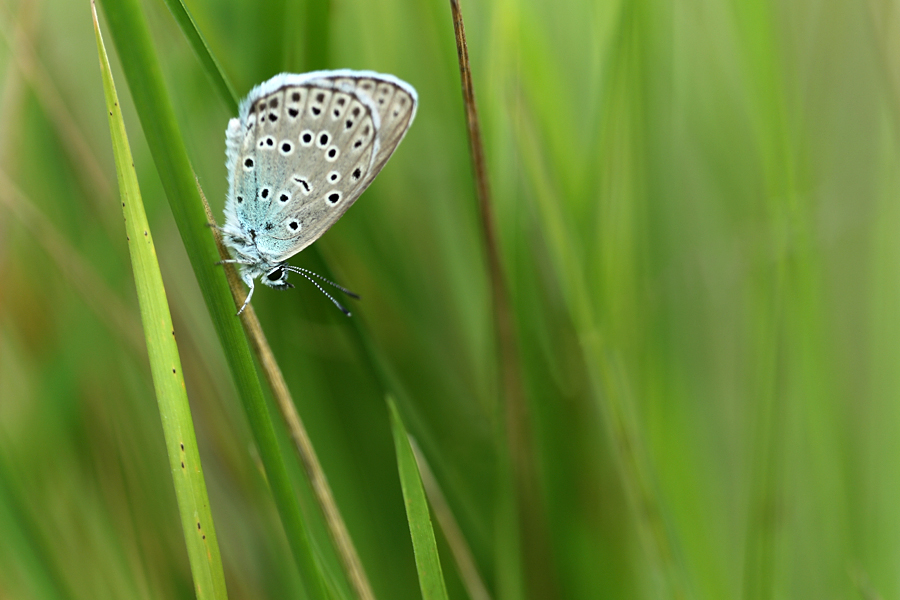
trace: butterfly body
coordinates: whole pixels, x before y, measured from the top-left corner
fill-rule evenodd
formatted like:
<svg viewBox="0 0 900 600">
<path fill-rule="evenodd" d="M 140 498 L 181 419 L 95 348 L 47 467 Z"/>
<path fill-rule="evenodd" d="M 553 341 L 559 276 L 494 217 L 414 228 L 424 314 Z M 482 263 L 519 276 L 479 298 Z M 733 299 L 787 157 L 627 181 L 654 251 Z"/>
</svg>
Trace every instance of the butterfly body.
<svg viewBox="0 0 900 600">
<path fill-rule="evenodd" d="M 229 187 L 222 233 L 245 282 L 250 288 L 246 306 L 257 278 L 272 288 L 292 287 L 286 282 L 288 271 L 298 272 L 284 262 L 316 240 L 341 217 L 369 185 L 397 147 L 414 119 L 418 101 L 414 88 L 393 76 L 366 71 L 335 70 L 298 74 L 280 74 L 255 87 L 241 103 L 238 117 L 230 120 L 225 134 Z"/>
</svg>

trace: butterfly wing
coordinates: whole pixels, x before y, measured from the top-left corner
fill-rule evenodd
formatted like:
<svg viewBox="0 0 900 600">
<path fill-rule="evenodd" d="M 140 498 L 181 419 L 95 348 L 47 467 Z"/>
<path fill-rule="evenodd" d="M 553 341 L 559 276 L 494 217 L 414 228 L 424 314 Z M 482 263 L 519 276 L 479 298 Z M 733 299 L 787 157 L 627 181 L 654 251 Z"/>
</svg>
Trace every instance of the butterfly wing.
<svg viewBox="0 0 900 600">
<path fill-rule="evenodd" d="M 417 108 L 417 94 L 411 86 L 391 76 L 371 72 L 342 70 L 317 72 L 301 75 L 281 74 L 254 88 L 241 105 L 239 118 L 231 121 L 227 134 L 230 194 L 226 212 L 226 229 L 232 224 L 241 230 L 266 262 L 273 264 L 285 260 L 315 241 L 340 218 L 370 184 L 395 150 L 411 124 Z"/>
</svg>

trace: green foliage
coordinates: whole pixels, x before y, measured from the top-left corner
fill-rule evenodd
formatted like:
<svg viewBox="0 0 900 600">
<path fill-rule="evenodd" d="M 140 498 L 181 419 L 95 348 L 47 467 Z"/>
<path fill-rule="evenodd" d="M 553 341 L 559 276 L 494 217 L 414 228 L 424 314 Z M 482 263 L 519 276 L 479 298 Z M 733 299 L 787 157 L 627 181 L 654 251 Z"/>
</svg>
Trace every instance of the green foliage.
<svg viewBox="0 0 900 600">
<path fill-rule="evenodd" d="M 447 600 L 447 593 L 425 492 L 407 432 L 393 399 L 389 396 L 387 401 L 390 412 L 392 431 L 397 457 L 399 475 L 416 561 L 420 587 L 423 600 Z"/>
<path fill-rule="evenodd" d="M 900 457 L 900 249 L 897 163 L 900 152 L 898 13 L 888 4 L 861 2 L 641 2 L 501 0 L 463 3 L 503 262 L 515 318 L 547 557 L 540 584 L 558 598 L 738 598 L 899 597 Z M 261 288 L 253 301 L 379 600 L 421 598 L 384 394 L 389 392 L 429 463 L 486 588 L 498 600 L 530 587 L 532 573 L 517 571 L 515 539 L 499 535 L 515 509 L 502 470 L 506 449 L 488 276 L 470 166 L 449 5 L 411 1 L 271 2 L 192 0 L 186 6 L 225 77 L 216 84 L 164 3 L 142 0 L 176 132 L 218 218 L 225 198 L 224 128 L 234 109 L 224 98 L 229 83 L 239 95 L 279 71 L 345 67 L 394 73 L 418 88 L 421 109 L 409 134 L 372 187 L 333 229 L 292 263 L 332 274 L 363 297 L 348 320 L 309 285 L 281 293 Z M 195 595 L 159 420 L 125 237 L 88 1 L 0 2 L 0 578 L 0 596 L 16 598 L 191 598 Z M 230 598 L 300 598 L 302 586 L 229 361 L 204 295 L 220 273 L 198 274 L 209 240 L 196 236 L 202 260 L 182 241 L 180 207 L 171 207 L 152 152 L 157 153 L 118 51 L 107 37 L 127 130 L 170 304 Z M 341 597 L 340 569 L 282 427 L 275 418 L 277 440 L 325 576 Z M 435 531 L 450 598 L 468 597 L 449 533 L 436 515 Z"/>
<path fill-rule="evenodd" d="M 180 517 L 197 597 L 201 599 L 227 599 L 222 564 L 186 392 L 183 371 L 152 236 L 144 209 L 120 106 L 95 11 L 94 23 L 118 182 L 126 233 L 152 376 L 164 432 L 169 463 L 178 502 Z"/>
</svg>

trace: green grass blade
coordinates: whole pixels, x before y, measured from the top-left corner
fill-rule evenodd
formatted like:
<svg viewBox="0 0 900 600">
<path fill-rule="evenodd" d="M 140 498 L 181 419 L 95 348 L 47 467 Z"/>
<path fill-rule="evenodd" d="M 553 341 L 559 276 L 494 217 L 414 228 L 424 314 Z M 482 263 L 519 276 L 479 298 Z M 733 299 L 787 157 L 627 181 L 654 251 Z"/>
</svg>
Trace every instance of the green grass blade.
<svg viewBox="0 0 900 600">
<path fill-rule="evenodd" d="M 293 439 L 311 486 L 316 491 L 321 510 L 325 516 L 332 542 L 341 558 L 347 579 L 353 583 L 359 598 L 372 598 L 373 594 L 358 555 L 334 500 L 323 471 L 308 439 L 278 367 L 264 338 L 254 311 L 250 307 L 244 317 L 251 343 L 256 346 L 255 351 Z M 210 79 L 214 81 L 223 98 L 236 115 L 238 101 L 218 62 L 212 55 L 201 33 L 181 0 L 165 0 L 182 32 L 198 56 Z M 304 69 L 309 70 L 327 68 L 328 29 L 327 25 L 330 9 L 330 0 L 310 0 L 307 4 Z M 378 366 L 377 357 L 372 356 L 373 348 L 372 343 L 361 343 L 373 365 Z M 360 337 L 368 339 L 368 334 L 361 329 L 361 321 L 357 319 L 351 323 Z M 325 262 L 315 246 L 306 251 L 315 254 L 320 261 Z M 330 269 L 326 269 L 325 275 L 331 277 Z"/>
<path fill-rule="evenodd" d="M 207 220 L 182 138 L 162 79 L 160 67 L 144 16 L 136 0 L 103 3 L 112 35 L 144 132 L 183 242 L 236 383 L 285 532 L 308 596 L 317 598 L 326 597 L 321 573 L 311 548 L 299 505 L 278 446 L 274 428 L 265 400 L 246 337 L 235 314 L 236 308 L 221 267 L 216 266 L 219 257 Z"/>
<path fill-rule="evenodd" d="M 448 596 L 438 553 L 428 505 L 414 454 L 404 425 L 393 399 L 389 395 L 387 399 L 391 416 L 391 422 L 397 457 L 399 475 L 411 534 L 423 600 L 447 600 Z"/>
<path fill-rule="evenodd" d="M 193 18 L 181 0 L 165 0 L 166 4 L 211 80 L 215 88 L 222 98 L 226 105 L 230 107 L 232 113 L 237 113 L 239 99 L 228 78 L 225 77 L 220 65 L 210 51 L 205 39 L 200 32 Z"/>
<path fill-rule="evenodd" d="M 114 156 L 118 177 L 127 237 L 148 353 L 181 520 L 197 598 L 227 599 L 223 569 L 212 517 L 173 327 L 156 253 L 142 201 L 119 103 L 97 19 L 95 8 L 92 3 L 95 33 L 100 61 Z"/>
</svg>

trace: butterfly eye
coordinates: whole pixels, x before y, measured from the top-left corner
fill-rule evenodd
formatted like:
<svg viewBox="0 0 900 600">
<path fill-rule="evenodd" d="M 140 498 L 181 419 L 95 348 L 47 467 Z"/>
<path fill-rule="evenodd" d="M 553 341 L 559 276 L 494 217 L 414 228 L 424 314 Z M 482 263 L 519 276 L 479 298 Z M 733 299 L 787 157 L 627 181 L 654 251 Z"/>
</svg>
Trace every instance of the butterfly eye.
<svg viewBox="0 0 900 600">
<path fill-rule="evenodd" d="M 269 272 L 266 276 L 269 281 L 278 281 L 284 278 L 285 274 L 285 271 L 283 267 L 279 267 Z"/>
</svg>

